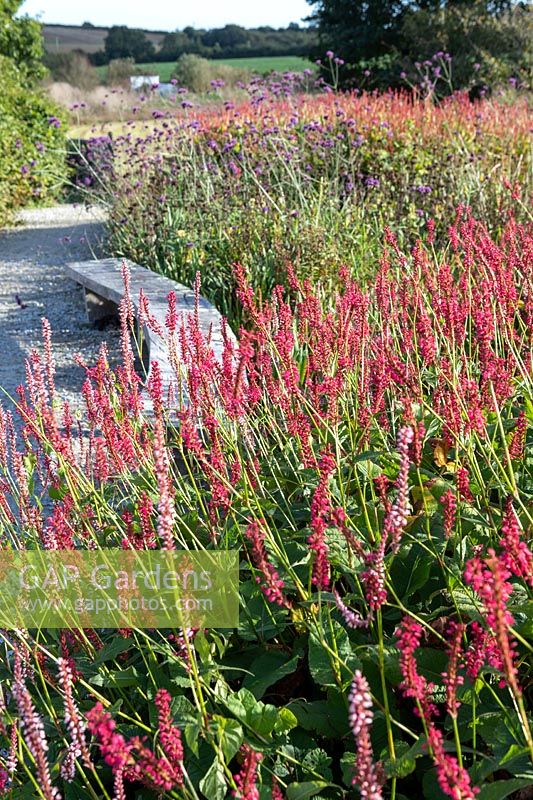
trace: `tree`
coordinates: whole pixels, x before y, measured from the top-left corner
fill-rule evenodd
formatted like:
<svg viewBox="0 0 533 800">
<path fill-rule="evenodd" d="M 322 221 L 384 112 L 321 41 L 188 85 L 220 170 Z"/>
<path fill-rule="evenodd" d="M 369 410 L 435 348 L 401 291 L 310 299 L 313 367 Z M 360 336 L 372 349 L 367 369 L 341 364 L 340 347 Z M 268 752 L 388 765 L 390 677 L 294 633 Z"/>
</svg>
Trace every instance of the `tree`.
<svg viewBox="0 0 533 800">
<path fill-rule="evenodd" d="M 198 51 L 197 42 L 193 40 L 183 32 L 176 31 L 165 34 L 157 54 L 157 59 L 161 61 L 175 61 L 184 53 L 194 53 Z"/>
<path fill-rule="evenodd" d="M 402 28 L 402 52 L 410 63 L 431 58 L 438 50 L 452 54 L 452 87 L 493 85 L 507 81 L 513 77 L 529 82 L 531 69 L 531 42 L 533 38 L 533 12 L 531 8 L 518 4 L 506 10 L 503 4 L 489 4 L 482 0 L 470 0 L 469 3 L 451 3 L 438 10 L 423 9 L 406 14 Z"/>
<path fill-rule="evenodd" d="M 509 41 L 514 24 L 504 22 L 514 17 L 521 5 L 509 0 L 307 0 L 315 10 L 309 19 L 319 26 L 319 49 L 315 54 L 322 57 L 328 49 L 347 62 L 340 70 L 340 84 L 348 86 L 366 73 L 371 76 L 366 85 L 379 85 L 380 80 L 386 84 L 399 77 L 401 60 L 407 57 L 413 60 L 427 58 L 440 50 L 446 50 L 470 67 L 481 60 L 481 51 L 486 52 L 490 40 L 489 58 L 498 57 L 498 48 L 505 47 L 507 52 L 513 49 Z M 524 36 L 519 36 L 518 50 L 522 45 Z"/>
<path fill-rule="evenodd" d="M 309 19 L 318 24 L 319 33 L 320 55 L 329 50 L 334 50 L 339 56 L 352 63 L 376 57 L 388 52 L 397 45 L 403 16 L 412 4 L 407 0 L 307 0 L 316 9 Z"/>
<path fill-rule="evenodd" d="M 240 26 L 233 24 L 227 24 L 224 28 L 208 30 L 202 38 L 202 43 L 207 47 L 213 47 L 218 44 L 221 49 L 232 49 L 247 44 L 250 38 L 250 32 Z"/>
<path fill-rule="evenodd" d="M 0 55 L 13 61 L 18 68 L 21 79 L 28 84 L 34 84 L 47 73 L 41 61 L 43 54 L 43 43 L 40 24 L 26 15 L 18 18 L 14 17 L 21 4 L 21 0 L 0 0 Z"/>
<path fill-rule="evenodd" d="M 155 53 L 154 45 L 150 42 L 143 31 L 136 29 L 131 29 L 126 26 L 113 26 L 108 33 L 105 42 L 105 52 L 108 60 L 123 58 L 132 58 L 137 62 L 144 62 L 153 60 Z"/>
</svg>

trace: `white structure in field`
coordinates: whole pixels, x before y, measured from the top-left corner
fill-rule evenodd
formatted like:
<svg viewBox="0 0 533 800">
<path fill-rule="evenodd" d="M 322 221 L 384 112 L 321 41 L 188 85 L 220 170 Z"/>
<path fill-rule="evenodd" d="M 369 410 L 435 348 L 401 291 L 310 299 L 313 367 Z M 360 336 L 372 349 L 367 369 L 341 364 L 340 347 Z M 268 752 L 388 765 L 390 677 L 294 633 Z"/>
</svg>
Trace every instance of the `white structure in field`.
<svg viewBox="0 0 533 800">
<path fill-rule="evenodd" d="M 130 77 L 130 85 L 132 90 L 137 91 L 149 88 L 153 86 L 159 86 L 159 75 L 136 75 Z"/>
</svg>

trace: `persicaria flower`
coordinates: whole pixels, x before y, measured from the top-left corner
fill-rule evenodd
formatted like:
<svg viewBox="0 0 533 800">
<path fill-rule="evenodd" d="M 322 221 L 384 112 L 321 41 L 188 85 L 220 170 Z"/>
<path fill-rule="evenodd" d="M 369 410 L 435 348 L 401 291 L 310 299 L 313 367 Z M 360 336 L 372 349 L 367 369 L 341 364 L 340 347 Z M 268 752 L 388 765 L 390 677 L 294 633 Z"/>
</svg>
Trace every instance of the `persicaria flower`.
<svg viewBox="0 0 533 800">
<path fill-rule="evenodd" d="M 104 760 L 113 770 L 123 769 L 126 764 L 132 762 L 131 752 L 132 748 L 131 746 L 122 735 L 116 732 L 116 724 L 110 713 L 105 711 L 101 702 L 97 702 L 94 707 L 86 713 L 86 717 L 89 731 L 98 739 Z"/>
<path fill-rule="evenodd" d="M 450 488 L 439 498 L 443 508 L 443 525 L 445 538 L 449 539 L 453 531 L 457 506 L 457 502 L 455 494 Z"/>
<path fill-rule="evenodd" d="M 372 702 L 368 682 L 358 669 L 354 675 L 348 699 L 349 724 L 355 740 L 357 750 L 355 764 L 355 773 L 352 783 L 357 786 L 362 800 L 382 800 L 381 788 L 384 782 L 384 777 L 381 765 L 373 763 L 373 754 L 370 733 L 373 720 Z"/>
<path fill-rule="evenodd" d="M 308 540 L 310 548 L 314 551 L 313 574 L 312 581 L 320 590 L 327 590 L 330 582 L 330 566 L 328 557 L 329 549 L 325 537 L 326 528 L 331 514 L 331 503 L 328 485 L 330 476 L 334 472 L 336 465 L 335 459 L 329 451 L 325 451 L 319 463 L 319 481 L 311 503 L 311 527 L 312 533 Z"/>
<path fill-rule="evenodd" d="M 396 482 L 398 493 L 396 499 L 384 521 L 382 537 L 391 541 L 393 553 L 399 548 L 402 533 L 407 522 L 409 502 L 408 489 L 408 478 L 410 463 L 409 450 L 414 438 L 413 428 L 409 426 L 403 426 L 398 433 L 397 447 L 400 457 L 400 467 Z"/>
<path fill-rule="evenodd" d="M 271 788 L 272 800 L 284 800 L 284 795 L 280 787 L 275 775 L 272 778 Z"/>
<path fill-rule="evenodd" d="M 436 767 L 438 783 L 443 793 L 454 800 L 474 800 L 480 789 L 471 786 L 470 777 L 465 769 L 460 766 L 456 758 L 445 751 L 443 743 L 443 734 L 431 723 L 428 733 L 428 740 Z"/>
<path fill-rule="evenodd" d="M 502 529 L 503 537 L 499 543 L 502 549 L 502 553 L 500 557 L 501 563 L 513 574 L 523 579 L 533 586 L 533 555 L 527 544 L 522 538 L 522 534 L 517 517 L 512 504 L 512 498 L 508 497 L 506 503 L 506 510 L 503 518 Z"/>
<path fill-rule="evenodd" d="M 517 459 L 521 457 L 524 451 L 527 429 L 527 419 L 524 411 L 520 411 L 509 447 L 509 454 L 512 459 Z"/>
<path fill-rule="evenodd" d="M 446 689 L 447 707 L 448 712 L 453 718 L 457 718 L 458 709 L 460 704 L 457 699 L 457 688 L 463 684 L 464 680 L 462 676 L 458 674 L 458 670 L 462 655 L 462 638 L 465 628 L 462 623 L 451 622 L 448 628 L 447 633 L 449 644 L 448 653 L 449 657 L 447 669 L 442 675 Z"/>
<path fill-rule="evenodd" d="M 486 663 L 501 672 L 503 671 L 503 663 L 502 658 L 493 635 L 482 627 L 480 623 L 474 620 L 469 627 L 469 638 L 470 642 L 466 655 L 466 675 L 473 680 L 477 678 L 481 669 Z"/>
<path fill-rule="evenodd" d="M 262 575 L 255 578 L 265 596 L 269 601 L 288 608 L 292 605 L 289 599 L 283 594 L 284 583 L 277 571 L 269 561 L 265 546 L 266 532 L 264 526 L 264 520 L 254 521 L 248 525 L 245 535 L 252 545 L 252 559 L 256 568 Z"/>
<path fill-rule="evenodd" d="M 258 766 L 262 758 L 262 754 L 254 750 L 247 745 L 243 745 L 240 752 L 244 759 L 243 765 L 240 771 L 234 778 L 237 788 L 232 793 L 233 797 L 243 800 L 259 800 L 259 789 L 257 785 L 257 774 Z"/>
<path fill-rule="evenodd" d="M 77 757 L 82 757 L 84 763 L 87 768 L 92 769 L 93 767 L 85 740 L 86 722 L 82 718 L 73 696 L 73 676 L 72 669 L 68 660 L 61 657 L 58 661 L 59 678 L 61 687 L 64 693 L 64 718 L 71 737 L 71 744 L 66 762 L 67 766 L 66 769 L 74 770 L 71 764 Z"/>
<path fill-rule="evenodd" d="M 456 472 L 457 488 L 461 498 L 470 503 L 474 501 L 470 488 L 469 477 L 468 470 L 464 467 L 458 467 Z"/>
<path fill-rule="evenodd" d="M 355 629 L 362 627 L 368 627 L 369 620 L 361 617 L 361 615 L 348 608 L 344 603 L 336 589 L 334 589 L 333 594 L 335 599 L 335 603 L 348 627 Z"/>
<path fill-rule="evenodd" d="M 508 579 L 511 574 L 503 562 L 496 555 L 493 549 L 489 549 L 487 559 L 476 557 L 467 562 L 464 573 L 465 580 L 477 593 L 481 599 L 485 608 L 485 620 L 495 639 L 502 661 L 502 668 L 509 686 L 516 695 L 521 693 L 516 677 L 517 670 L 514 662 L 516 645 L 509 633 L 509 629 L 514 623 L 514 619 L 507 607 L 507 602 L 512 592 L 513 588 Z"/>
<path fill-rule="evenodd" d="M 364 585 L 366 601 L 372 610 L 377 610 L 387 601 L 387 594 L 385 586 L 385 571 L 384 556 L 381 548 L 377 553 L 373 552 L 369 553 L 365 558 L 365 562 L 367 569 L 361 573 L 360 577 Z"/>
<path fill-rule="evenodd" d="M 154 702 L 158 711 L 159 733 L 162 748 L 177 776 L 177 784 L 181 786 L 183 782 L 183 773 L 182 769 L 183 755 L 183 748 L 180 730 L 174 725 L 171 714 L 170 707 L 171 698 L 169 692 L 165 689 L 159 689 L 155 697 Z"/>
<path fill-rule="evenodd" d="M 413 698 L 417 705 L 417 711 L 422 715 L 428 725 L 432 716 L 436 713 L 437 709 L 430 699 L 433 686 L 422 676 L 418 672 L 415 651 L 419 647 L 423 631 L 422 626 L 410 617 L 405 615 L 396 633 L 397 639 L 397 646 L 400 653 L 399 664 L 403 679 L 400 688 L 405 696 Z"/>
<path fill-rule="evenodd" d="M 35 709 L 30 693 L 21 679 L 15 679 L 12 689 L 13 697 L 15 698 L 25 742 L 35 761 L 38 783 L 44 800 L 61 800 L 61 796 L 58 790 L 53 786 L 46 754 L 48 749 L 48 745 L 45 735 L 43 723 Z"/>
</svg>

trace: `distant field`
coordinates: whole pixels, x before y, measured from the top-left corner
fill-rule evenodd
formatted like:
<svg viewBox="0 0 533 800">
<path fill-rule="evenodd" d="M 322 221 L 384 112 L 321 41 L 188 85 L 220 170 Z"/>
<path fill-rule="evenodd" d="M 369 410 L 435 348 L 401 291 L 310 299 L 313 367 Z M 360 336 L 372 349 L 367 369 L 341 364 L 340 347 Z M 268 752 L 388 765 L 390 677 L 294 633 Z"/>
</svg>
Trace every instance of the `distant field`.
<svg viewBox="0 0 533 800">
<path fill-rule="evenodd" d="M 45 50 L 52 53 L 67 52 L 76 49 L 89 53 L 104 49 L 104 43 L 109 29 L 105 27 L 87 27 L 44 24 L 42 28 Z M 157 48 L 165 36 L 164 32 L 145 31 L 147 37 Z"/>
<path fill-rule="evenodd" d="M 272 57 L 239 58 L 225 59 L 217 59 L 216 62 L 252 72 L 262 74 L 274 71 L 284 72 L 289 71 L 301 71 L 314 66 L 307 59 L 296 56 L 276 56 Z M 159 75 L 160 82 L 168 82 L 175 68 L 175 62 L 152 62 L 137 65 L 138 69 L 146 74 Z M 100 66 L 97 70 L 101 78 L 105 79 L 107 71 L 107 66 Z"/>
<path fill-rule="evenodd" d="M 291 71 L 302 71 L 313 66 L 311 62 L 306 58 L 295 56 L 274 56 L 270 57 L 242 58 L 224 59 L 220 59 L 222 63 L 239 68 L 244 68 L 257 73 L 264 73 L 272 71 L 278 71 L 282 72 Z"/>
</svg>

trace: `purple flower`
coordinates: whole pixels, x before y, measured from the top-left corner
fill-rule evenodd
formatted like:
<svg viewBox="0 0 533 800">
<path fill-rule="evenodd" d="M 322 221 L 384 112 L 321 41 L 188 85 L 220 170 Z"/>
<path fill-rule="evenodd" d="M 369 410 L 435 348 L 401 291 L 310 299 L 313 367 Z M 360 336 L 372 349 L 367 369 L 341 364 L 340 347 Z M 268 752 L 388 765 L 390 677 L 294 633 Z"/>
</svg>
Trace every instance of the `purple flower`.
<svg viewBox="0 0 533 800">
<path fill-rule="evenodd" d="M 334 54 L 333 51 L 329 50 L 327 51 L 326 52 L 326 57 L 331 60 L 332 59 L 334 58 Z"/>
<path fill-rule="evenodd" d="M 48 117 L 48 125 L 55 128 L 60 128 L 61 126 L 61 121 L 55 116 L 52 116 Z"/>
</svg>

